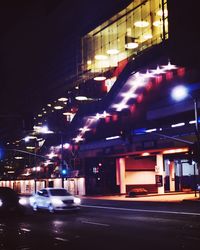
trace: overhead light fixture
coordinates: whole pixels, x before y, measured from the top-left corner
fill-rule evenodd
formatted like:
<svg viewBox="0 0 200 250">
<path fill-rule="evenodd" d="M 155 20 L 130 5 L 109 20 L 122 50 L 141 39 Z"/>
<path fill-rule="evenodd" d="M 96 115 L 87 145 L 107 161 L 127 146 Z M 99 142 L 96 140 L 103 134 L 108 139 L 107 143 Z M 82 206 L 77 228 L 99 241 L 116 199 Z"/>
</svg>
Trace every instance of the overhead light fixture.
<svg viewBox="0 0 200 250">
<path fill-rule="evenodd" d="M 68 100 L 68 98 L 64 97 L 62 97 L 57 100 L 63 102 L 64 102 Z"/>
<path fill-rule="evenodd" d="M 113 136 L 111 137 L 107 137 L 106 140 L 110 140 L 119 139 L 121 137 L 119 136 Z"/>
<path fill-rule="evenodd" d="M 49 107 L 53 106 L 49 103 L 49 104 L 46 105 Z"/>
<path fill-rule="evenodd" d="M 165 150 L 161 153 L 165 154 L 170 154 L 177 153 L 188 152 L 188 148 L 176 148 L 178 149 L 173 149 Z"/>
<path fill-rule="evenodd" d="M 61 106 L 54 106 L 54 109 L 59 110 L 64 108 Z"/>
<path fill-rule="evenodd" d="M 149 22 L 147 21 L 138 21 L 134 23 L 134 26 L 137 27 L 143 27 L 141 28 L 146 27 L 149 25 Z"/>
<path fill-rule="evenodd" d="M 163 10 L 160 9 L 157 13 L 158 16 L 163 16 Z M 168 12 L 166 8 L 164 11 L 164 16 L 165 18 L 168 14 Z"/>
<path fill-rule="evenodd" d="M 21 156 L 15 156 L 15 159 L 19 160 L 24 158 Z"/>
<path fill-rule="evenodd" d="M 138 43 L 136 42 L 136 38 L 128 36 L 126 36 L 125 39 L 125 48 L 128 49 L 134 49 L 138 47 Z"/>
<path fill-rule="evenodd" d="M 107 54 L 112 55 L 118 54 L 119 52 L 119 50 L 117 49 L 109 49 L 108 51 L 107 49 Z"/>
<path fill-rule="evenodd" d="M 93 78 L 95 79 L 93 80 L 98 81 L 102 81 L 106 80 L 106 77 L 104 76 L 98 76 Z"/>
<path fill-rule="evenodd" d="M 26 148 L 32 150 L 36 148 L 33 146 L 27 146 Z"/>
<path fill-rule="evenodd" d="M 89 128 L 85 126 L 86 127 L 80 128 L 78 129 L 83 133 L 88 132 L 86 131 L 90 131 L 90 129 Z"/>
<path fill-rule="evenodd" d="M 89 59 L 87 62 L 88 65 L 91 65 L 92 63 L 91 59 L 90 61 Z"/>
<path fill-rule="evenodd" d="M 84 101 L 88 99 L 86 96 L 76 96 L 75 99 L 79 101 Z"/>
<path fill-rule="evenodd" d="M 184 126 L 186 124 L 182 122 L 183 123 L 172 124 L 171 126 L 172 128 L 177 127 Z"/>
<path fill-rule="evenodd" d="M 128 49 L 134 49 L 138 47 L 138 43 L 134 42 L 130 42 L 126 44 L 125 43 L 125 48 Z"/>
<path fill-rule="evenodd" d="M 106 60 L 107 58 L 107 56 L 102 54 L 97 54 L 99 55 L 95 55 L 95 59 L 98 60 Z"/>
<path fill-rule="evenodd" d="M 83 139 L 81 135 L 76 135 L 78 136 L 72 139 L 77 143 L 84 140 L 84 137 Z"/>
<path fill-rule="evenodd" d="M 62 114 L 67 116 L 68 115 L 72 115 L 72 113 L 70 112 L 65 112 Z"/>
<path fill-rule="evenodd" d="M 149 152 L 145 152 L 140 155 L 144 156 L 149 156 L 151 154 Z"/>
<path fill-rule="evenodd" d="M 163 25 L 163 21 L 162 20 L 158 20 L 153 22 L 153 26 L 158 27 L 159 27 Z M 168 24 L 168 22 L 166 19 L 164 23 L 165 23 L 165 26 L 169 25 Z"/>
</svg>

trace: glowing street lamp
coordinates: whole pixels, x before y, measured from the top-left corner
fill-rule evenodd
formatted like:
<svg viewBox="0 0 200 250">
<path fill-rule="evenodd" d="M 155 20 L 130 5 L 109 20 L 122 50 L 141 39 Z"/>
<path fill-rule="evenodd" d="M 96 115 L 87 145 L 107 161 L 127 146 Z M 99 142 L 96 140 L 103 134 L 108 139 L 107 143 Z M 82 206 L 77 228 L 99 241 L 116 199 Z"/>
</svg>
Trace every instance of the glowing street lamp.
<svg viewBox="0 0 200 250">
<path fill-rule="evenodd" d="M 200 137 L 199 132 L 198 115 L 198 99 L 196 95 L 193 96 L 191 92 L 190 94 L 188 90 L 185 86 L 181 85 L 179 85 L 172 89 L 171 95 L 174 100 L 179 101 L 183 100 L 189 96 L 192 97 L 194 104 L 195 122 L 195 127 L 196 141 L 197 142 L 193 143 L 193 148 L 196 148 L 195 153 L 197 155 L 194 155 L 197 160 L 196 161 L 198 169 L 200 170 L 200 155 L 199 157 L 200 149 Z M 195 198 L 196 196 L 196 182 L 195 184 Z M 195 168 L 194 170 L 194 176 L 195 174 Z"/>
<path fill-rule="evenodd" d="M 172 89 L 172 93 L 171 94 L 173 99 L 177 101 L 181 101 L 185 99 L 189 95 L 188 90 L 185 86 L 181 85 L 179 85 L 177 86 Z"/>
</svg>

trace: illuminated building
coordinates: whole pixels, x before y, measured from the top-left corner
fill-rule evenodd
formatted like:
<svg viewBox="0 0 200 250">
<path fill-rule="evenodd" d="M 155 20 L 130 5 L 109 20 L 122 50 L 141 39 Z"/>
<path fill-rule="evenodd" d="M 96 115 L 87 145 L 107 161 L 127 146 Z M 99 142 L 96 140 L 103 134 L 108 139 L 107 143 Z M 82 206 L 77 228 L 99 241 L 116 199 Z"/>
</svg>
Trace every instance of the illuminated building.
<svg viewBox="0 0 200 250">
<path fill-rule="evenodd" d="M 68 129 L 70 131 L 68 140 L 76 147 L 78 162 L 72 167 L 84 169 L 85 175 L 86 193 L 126 193 L 133 187 L 145 187 L 150 192 L 163 193 L 167 191 L 180 191 L 187 187 L 194 189 L 197 182 L 198 171 L 196 165 L 191 164 L 189 156 L 189 144 L 183 141 L 195 142 L 194 123 L 194 107 L 192 101 L 188 98 L 184 102 L 176 103 L 170 100 L 170 88 L 178 83 L 183 83 L 191 87 L 193 93 L 198 96 L 198 90 L 200 57 L 198 41 L 198 16 L 196 4 L 191 5 L 188 1 L 158 0 L 135 0 L 124 9 L 82 37 L 82 61 L 81 78 L 72 91 L 75 96 L 74 100 L 81 102 L 65 112 L 62 107 L 63 103 L 58 106 L 64 114 L 71 114 L 68 118 L 70 122 Z M 193 13 L 189 19 L 187 13 Z"/>
</svg>

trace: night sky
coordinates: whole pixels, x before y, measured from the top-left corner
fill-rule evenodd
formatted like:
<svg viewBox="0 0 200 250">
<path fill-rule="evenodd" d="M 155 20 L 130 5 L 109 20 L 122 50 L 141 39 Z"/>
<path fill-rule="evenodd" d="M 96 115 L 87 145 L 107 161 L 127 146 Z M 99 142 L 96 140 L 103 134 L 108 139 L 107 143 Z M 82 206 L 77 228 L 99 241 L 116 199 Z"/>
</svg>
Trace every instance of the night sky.
<svg viewBox="0 0 200 250">
<path fill-rule="evenodd" d="M 71 1 L 67 0 L 28 0 L 8 1 L 4 4 L 0 4 L 0 135 L 2 138 L 10 126 L 13 129 L 21 124 L 22 120 L 31 117 L 49 101 L 53 100 L 60 91 L 66 87 L 66 80 L 75 67 L 76 44 L 77 38 L 91 30 L 131 2 L 130 0 L 75 0 Z"/>
</svg>

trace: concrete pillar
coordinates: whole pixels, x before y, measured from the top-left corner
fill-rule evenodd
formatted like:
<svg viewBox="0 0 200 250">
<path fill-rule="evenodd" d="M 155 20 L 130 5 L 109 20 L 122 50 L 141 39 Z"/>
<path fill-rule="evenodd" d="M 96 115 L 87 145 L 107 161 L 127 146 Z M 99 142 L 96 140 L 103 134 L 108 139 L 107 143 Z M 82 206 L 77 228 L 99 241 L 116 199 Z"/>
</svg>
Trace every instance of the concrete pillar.
<svg viewBox="0 0 200 250">
<path fill-rule="evenodd" d="M 120 187 L 120 194 L 126 194 L 126 190 L 125 175 L 125 158 L 117 158 L 116 161 L 116 169 L 117 185 L 121 186 Z"/>
<path fill-rule="evenodd" d="M 171 163 L 170 161 L 169 170 L 169 180 L 170 192 L 176 191 L 175 190 L 175 164 L 173 160 Z"/>
<path fill-rule="evenodd" d="M 164 170 L 164 166 L 163 155 L 161 154 L 157 154 L 156 157 L 155 176 L 156 174 L 156 182 L 158 189 L 158 194 L 164 194 L 164 177 L 165 175 Z"/>
</svg>

